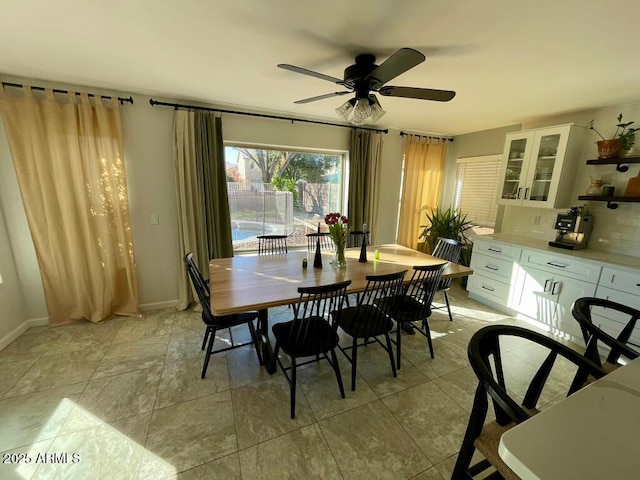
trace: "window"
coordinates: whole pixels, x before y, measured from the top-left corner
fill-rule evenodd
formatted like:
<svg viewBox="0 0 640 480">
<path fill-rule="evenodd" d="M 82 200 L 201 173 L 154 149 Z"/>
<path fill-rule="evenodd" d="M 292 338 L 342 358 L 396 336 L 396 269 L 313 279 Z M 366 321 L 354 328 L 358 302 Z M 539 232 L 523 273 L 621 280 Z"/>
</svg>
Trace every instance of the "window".
<svg viewBox="0 0 640 480">
<path fill-rule="evenodd" d="M 500 168 L 501 164 L 501 155 L 489 155 L 485 156 L 461 158 L 457 160 L 457 170 L 454 207 L 467 215 L 467 219 L 475 225 L 492 228 L 495 226 L 497 211 L 497 194 Z"/>
<path fill-rule="evenodd" d="M 249 250 L 257 248 L 257 235 L 270 234 L 288 234 L 288 246 L 307 246 L 305 234 L 316 230 L 319 222 L 324 229 L 324 216 L 331 211 L 342 211 L 344 154 L 331 152 L 297 151 L 241 145 L 226 145 L 225 158 L 234 250 Z"/>
</svg>

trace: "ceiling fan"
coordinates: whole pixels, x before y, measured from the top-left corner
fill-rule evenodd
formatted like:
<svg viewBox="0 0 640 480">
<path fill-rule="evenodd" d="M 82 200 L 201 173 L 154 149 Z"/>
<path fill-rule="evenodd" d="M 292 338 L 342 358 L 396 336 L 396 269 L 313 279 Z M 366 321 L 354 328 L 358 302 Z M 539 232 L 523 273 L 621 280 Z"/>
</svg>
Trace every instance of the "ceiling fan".
<svg viewBox="0 0 640 480">
<path fill-rule="evenodd" d="M 343 86 L 346 90 L 326 94 L 295 101 L 296 104 L 304 104 L 323 99 L 355 93 L 354 97 L 338 108 L 336 112 L 342 119 L 347 120 L 356 125 L 360 125 L 369 120 L 375 123 L 384 113 L 376 96 L 370 92 L 376 92 L 383 96 L 389 96 L 446 102 L 455 97 L 455 91 L 422 88 L 385 85 L 386 83 L 421 63 L 425 60 L 425 56 L 416 50 L 409 48 L 401 48 L 380 65 L 375 65 L 375 56 L 371 54 L 362 54 L 355 57 L 355 64 L 344 69 L 344 78 L 341 79 L 289 64 L 278 64 L 279 68 L 325 80 Z"/>
</svg>

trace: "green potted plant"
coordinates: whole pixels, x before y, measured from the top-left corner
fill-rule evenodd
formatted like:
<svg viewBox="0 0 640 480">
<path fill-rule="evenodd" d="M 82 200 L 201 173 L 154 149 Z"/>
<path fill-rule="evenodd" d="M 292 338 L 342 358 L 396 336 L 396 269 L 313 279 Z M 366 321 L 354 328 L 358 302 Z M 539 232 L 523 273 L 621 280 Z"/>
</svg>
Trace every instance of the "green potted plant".
<svg viewBox="0 0 640 480">
<path fill-rule="evenodd" d="M 425 241 L 425 249 L 427 253 L 431 253 L 440 237 L 454 239 L 466 246 L 470 244 L 465 232 L 472 227 L 471 221 L 467 220 L 467 215 L 449 207 L 445 210 L 439 208 L 426 213 L 428 224 L 419 226 L 423 229 L 418 239 Z"/>
<path fill-rule="evenodd" d="M 635 143 L 635 134 L 640 128 L 629 127 L 635 122 L 622 122 L 623 116 L 621 112 L 617 118 L 616 131 L 611 139 L 606 139 L 594 126 L 594 119 L 589 124 L 589 128 L 595 132 L 602 139 L 596 142 L 598 147 L 598 156 L 602 159 L 614 158 L 620 155 L 620 153 L 625 154 L 632 148 Z"/>
</svg>

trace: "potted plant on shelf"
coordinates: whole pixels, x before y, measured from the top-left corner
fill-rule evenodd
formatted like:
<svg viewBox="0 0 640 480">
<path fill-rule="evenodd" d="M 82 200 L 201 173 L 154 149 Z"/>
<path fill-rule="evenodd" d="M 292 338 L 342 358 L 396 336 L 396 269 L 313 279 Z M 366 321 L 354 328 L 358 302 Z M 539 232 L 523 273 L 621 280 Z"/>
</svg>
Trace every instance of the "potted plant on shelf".
<svg viewBox="0 0 640 480">
<path fill-rule="evenodd" d="M 589 128 L 595 132 L 602 139 L 597 141 L 598 155 L 599 159 L 608 159 L 618 157 L 621 153 L 624 155 L 632 148 L 635 142 L 635 134 L 640 128 L 629 127 L 634 123 L 634 121 L 623 123 L 622 120 L 623 116 L 621 112 L 617 118 L 616 130 L 612 138 L 607 140 L 594 126 L 594 119 L 589 124 Z"/>
</svg>

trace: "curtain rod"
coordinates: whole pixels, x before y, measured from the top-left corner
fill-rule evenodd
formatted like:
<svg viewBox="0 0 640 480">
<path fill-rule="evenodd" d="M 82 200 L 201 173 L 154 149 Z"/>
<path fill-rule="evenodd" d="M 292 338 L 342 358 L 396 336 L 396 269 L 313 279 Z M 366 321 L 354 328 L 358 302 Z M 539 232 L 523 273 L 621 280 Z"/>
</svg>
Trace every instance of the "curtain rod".
<svg viewBox="0 0 640 480">
<path fill-rule="evenodd" d="M 371 131 L 388 134 L 388 129 L 384 130 L 364 127 L 352 126 L 334 123 L 326 122 L 297 118 L 286 117 L 266 114 L 262 114 L 222 109 L 210 107 L 205 107 L 192 105 L 172 103 L 158 101 L 151 98 L 148 102 L 153 106 L 165 106 L 172 107 L 176 109 L 182 108 L 183 109 L 199 110 L 232 114 L 250 116 L 273 119 L 284 120 L 294 122 L 299 122 L 315 124 L 362 130 Z"/>
<path fill-rule="evenodd" d="M 133 104 L 134 102 L 132 96 L 128 97 L 129 98 L 117 97 L 120 104 L 127 103 Z M 2 85 L 10 87 L 22 88 L 24 86 L 21 84 L 14 83 L 2 81 Z M 63 94 L 75 93 L 77 96 L 81 92 L 71 92 L 67 90 L 55 89 L 51 89 L 55 93 L 65 93 Z M 44 91 L 46 87 L 34 86 L 29 86 L 32 90 Z M 112 96 L 102 95 L 98 95 L 104 99 L 109 99 L 113 98 Z M 86 94 L 90 97 L 96 97 L 97 95 L 90 93 Z"/>
<path fill-rule="evenodd" d="M 434 136 L 422 135 L 413 134 L 402 131 L 401 130 L 400 135 L 400 136 L 404 136 L 409 135 L 417 136 L 423 138 L 433 139 L 438 140 L 443 140 L 451 142 L 455 141 L 454 140 L 454 138 L 448 137 L 438 137 Z"/>
</svg>

